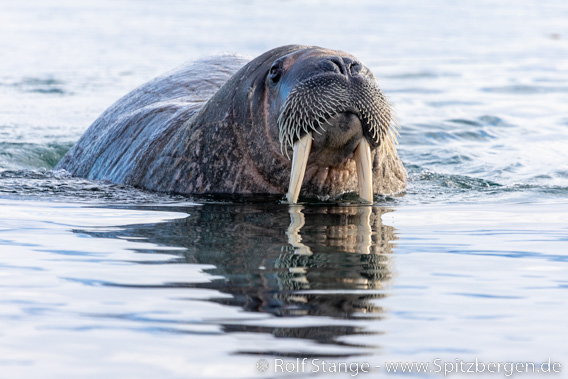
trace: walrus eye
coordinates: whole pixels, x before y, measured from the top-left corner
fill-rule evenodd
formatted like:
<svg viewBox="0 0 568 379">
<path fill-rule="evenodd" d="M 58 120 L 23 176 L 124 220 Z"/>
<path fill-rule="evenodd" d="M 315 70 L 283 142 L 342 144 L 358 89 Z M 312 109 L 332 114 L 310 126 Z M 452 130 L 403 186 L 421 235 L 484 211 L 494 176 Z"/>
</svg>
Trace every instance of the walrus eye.
<svg viewBox="0 0 568 379">
<path fill-rule="evenodd" d="M 269 74 L 269 78 L 273 84 L 276 84 L 280 80 L 282 72 L 280 61 L 276 63 L 274 63 L 270 69 Z"/>
</svg>

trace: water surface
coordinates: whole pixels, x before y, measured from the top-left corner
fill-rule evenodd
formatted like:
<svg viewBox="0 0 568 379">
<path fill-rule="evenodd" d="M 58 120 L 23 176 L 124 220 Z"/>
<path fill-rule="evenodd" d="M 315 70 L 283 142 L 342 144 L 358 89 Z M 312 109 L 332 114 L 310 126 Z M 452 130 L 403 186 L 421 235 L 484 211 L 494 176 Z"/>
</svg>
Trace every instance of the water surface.
<svg viewBox="0 0 568 379">
<path fill-rule="evenodd" d="M 388 376 L 386 362 L 437 362 L 562 362 L 562 374 L 517 374 L 523 377 L 564 377 L 567 365 L 566 333 L 568 274 L 568 143 L 566 105 L 568 101 L 568 9 L 562 1 L 519 1 L 459 3 L 442 0 L 431 2 L 241 2 L 121 1 L 74 2 L 0 2 L 0 371 L 3 378 L 93 378 L 108 377 L 157 378 L 286 377 L 276 369 L 278 361 L 292 366 L 303 359 L 370 365 L 372 372 L 362 377 Z M 147 192 L 125 186 L 70 177 L 52 167 L 103 110 L 134 87 L 186 61 L 226 51 L 255 56 L 275 46 L 292 43 L 313 44 L 352 52 L 370 67 L 395 108 L 402 126 L 399 153 L 410 174 L 407 193 L 393 197 L 377 197 L 374 205 L 312 203 L 288 207 L 277 198 L 233 199 L 198 199 Z M 410 377 L 444 377 L 440 372 L 405 374 Z M 325 374 L 297 370 L 286 376 L 299 377 Z M 270 365 L 264 373 L 256 368 L 262 358 Z M 478 376 L 459 372 L 451 377 Z M 352 371 L 334 376 L 352 377 Z"/>
</svg>

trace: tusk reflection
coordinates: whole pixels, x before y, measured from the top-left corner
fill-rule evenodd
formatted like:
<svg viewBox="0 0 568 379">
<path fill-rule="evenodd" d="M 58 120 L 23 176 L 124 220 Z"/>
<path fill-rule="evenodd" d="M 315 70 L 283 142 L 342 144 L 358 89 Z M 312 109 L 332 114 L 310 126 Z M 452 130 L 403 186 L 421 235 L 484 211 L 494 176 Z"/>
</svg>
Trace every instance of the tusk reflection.
<svg viewBox="0 0 568 379">
<path fill-rule="evenodd" d="M 395 236 L 384 234 L 383 228 L 380 217 L 384 209 L 370 206 L 308 207 L 290 205 L 288 208 L 290 223 L 286 231 L 290 251 L 297 256 L 317 256 L 319 260 L 336 259 L 335 252 L 349 253 L 357 255 L 370 257 L 364 259 L 372 267 L 373 275 L 357 275 L 353 277 L 337 277 L 336 280 L 357 288 L 382 288 L 386 278 L 390 277 L 389 262 L 388 256 L 384 254 L 390 252 L 390 241 Z M 304 283 L 304 289 L 308 289 L 313 287 L 306 274 L 302 278 L 296 277 L 295 281 Z M 307 266 L 300 267 L 296 264 L 288 270 L 297 274 L 305 272 L 307 274 L 310 270 L 304 271 Z M 321 251 L 321 246 L 328 246 L 328 249 Z M 320 220 L 327 220 L 328 224 L 322 224 Z M 376 271 L 378 271 L 380 279 L 376 280 Z M 304 260 L 295 260 L 300 263 Z M 334 223 L 328 223 L 331 219 Z"/>
<path fill-rule="evenodd" d="M 343 213 L 347 215 L 353 216 L 353 223 L 335 228 L 343 235 L 335 237 L 338 240 L 354 236 L 353 242 L 349 250 L 362 254 L 371 254 L 371 247 L 373 243 L 372 236 L 372 222 L 371 217 L 373 208 L 369 206 L 360 206 L 358 207 L 338 207 L 337 213 Z M 292 205 L 288 207 L 291 222 L 285 234 L 288 236 L 288 244 L 292 246 L 296 254 L 309 255 L 314 254 L 308 245 L 302 243 L 301 231 L 306 223 L 305 214 L 301 211 L 305 209 L 303 206 Z"/>
<path fill-rule="evenodd" d="M 305 215 L 301 212 L 304 207 L 300 206 L 295 206 L 291 205 L 293 206 L 289 206 L 289 212 L 291 221 L 286 233 L 288 237 L 288 242 L 294 249 L 297 254 L 308 255 L 312 255 L 313 253 L 309 247 L 302 243 L 302 238 L 300 234 L 300 230 L 305 224 Z"/>
<path fill-rule="evenodd" d="M 371 254 L 372 235 L 371 220 L 371 215 L 372 207 L 368 206 L 357 207 L 357 217 L 356 217 L 359 229 L 357 235 L 358 246 L 358 250 L 360 254 Z"/>
</svg>

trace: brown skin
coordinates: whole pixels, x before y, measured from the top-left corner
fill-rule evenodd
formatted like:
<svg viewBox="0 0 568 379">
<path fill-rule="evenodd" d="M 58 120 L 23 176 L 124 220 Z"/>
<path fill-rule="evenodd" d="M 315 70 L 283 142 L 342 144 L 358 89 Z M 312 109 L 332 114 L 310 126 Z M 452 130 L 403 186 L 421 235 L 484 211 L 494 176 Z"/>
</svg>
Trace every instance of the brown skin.
<svg viewBox="0 0 568 379">
<path fill-rule="evenodd" d="M 277 121 L 282 107 L 291 90 L 298 84 L 313 76 L 346 77 L 350 80 L 376 80 L 370 71 L 349 54 L 320 48 L 291 45 L 271 50 L 251 61 L 226 80 L 239 63 L 221 62 L 210 71 L 212 85 L 204 90 L 202 99 L 195 95 L 195 86 L 203 86 L 194 70 L 186 68 L 149 82 L 120 100 L 101 116 L 55 168 L 68 170 L 74 175 L 132 185 L 155 191 L 186 194 L 285 194 L 288 188 L 291 162 L 281 151 Z M 326 121 L 324 134 L 313 133 L 314 139 L 301 194 L 332 198 L 347 192 L 357 191 L 357 179 L 353 151 L 365 132 L 357 115 L 349 112 L 343 112 Z M 379 161 L 378 145 L 372 142 L 374 193 L 389 194 L 401 192 L 405 189 L 406 173 L 396 152 Z M 207 91 L 214 94 L 209 99 Z"/>
</svg>

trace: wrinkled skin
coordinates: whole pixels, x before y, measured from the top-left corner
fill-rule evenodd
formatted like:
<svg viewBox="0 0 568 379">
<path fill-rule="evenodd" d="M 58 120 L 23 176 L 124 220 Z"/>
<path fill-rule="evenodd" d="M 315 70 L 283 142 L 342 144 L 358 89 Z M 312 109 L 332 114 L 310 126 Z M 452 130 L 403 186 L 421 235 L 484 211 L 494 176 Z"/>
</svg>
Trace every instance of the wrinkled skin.
<svg viewBox="0 0 568 379">
<path fill-rule="evenodd" d="M 287 98 L 295 87 L 310 78 L 321 76 L 336 80 L 377 82 L 371 72 L 354 57 L 346 53 L 319 48 L 290 45 L 271 50 L 248 62 L 236 56 L 224 56 L 196 62 L 148 82 L 119 100 L 99 117 L 56 167 L 78 176 L 126 184 L 157 191 L 186 194 L 284 194 L 288 189 L 291 161 L 282 151 L 279 136 L 278 117 Z M 353 153 L 357 142 L 364 136 L 372 145 L 373 193 L 394 194 L 405 190 L 406 172 L 395 150 L 381 157 L 379 146 L 382 141 L 373 141 L 364 129 L 357 111 L 345 110 L 326 120 L 322 134 L 313 133 L 313 143 L 306 170 L 301 193 L 331 199 L 346 192 L 357 192 L 357 178 Z M 292 149 L 287 145 L 288 156 L 292 156 Z"/>
</svg>

